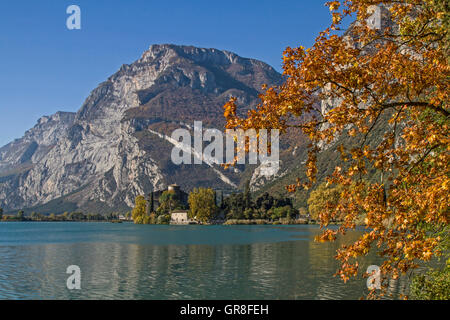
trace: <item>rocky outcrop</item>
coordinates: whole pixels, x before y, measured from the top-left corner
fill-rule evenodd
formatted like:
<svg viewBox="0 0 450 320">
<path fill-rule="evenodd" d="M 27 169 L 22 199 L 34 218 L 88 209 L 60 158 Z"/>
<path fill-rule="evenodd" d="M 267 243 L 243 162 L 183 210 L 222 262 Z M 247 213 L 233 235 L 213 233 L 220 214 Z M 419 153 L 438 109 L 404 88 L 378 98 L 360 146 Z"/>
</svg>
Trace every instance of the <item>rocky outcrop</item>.
<svg viewBox="0 0 450 320">
<path fill-rule="evenodd" d="M 30 164 L 38 162 L 45 157 L 46 153 L 58 143 L 60 139 L 73 124 L 75 117 L 75 113 L 65 112 L 58 112 L 51 116 L 45 116 L 41 117 L 33 128 L 27 131 L 23 137 L 12 142 L 0 148 L 0 175 L 6 175 L 9 171 L 13 171 Z"/>
</svg>

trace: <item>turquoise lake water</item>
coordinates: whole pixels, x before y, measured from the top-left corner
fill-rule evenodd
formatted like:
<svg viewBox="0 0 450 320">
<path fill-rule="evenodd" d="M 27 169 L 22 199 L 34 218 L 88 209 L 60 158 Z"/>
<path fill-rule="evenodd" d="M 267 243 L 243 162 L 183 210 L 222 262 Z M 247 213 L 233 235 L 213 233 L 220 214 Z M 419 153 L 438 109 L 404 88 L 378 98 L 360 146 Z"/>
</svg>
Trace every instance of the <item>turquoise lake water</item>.
<svg viewBox="0 0 450 320">
<path fill-rule="evenodd" d="M 317 226 L 300 225 L 296 226 L 171 226 L 98 223 L 19 223 L 0 223 L 0 299 L 246 299 L 359 299 L 367 294 L 366 279 L 361 277 L 344 284 L 338 277 L 333 277 L 338 265 L 334 257 L 337 245 L 342 243 L 325 244 L 313 242 L 313 238 L 319 231 Z M 69 290 L 65 284 L 70 275 L 65 272 L 69 265 L 78 265 L 81 270 L 81 290 Z M 407 281 L 402 279 L 391 284 L 394 296 L 407 290 Z M 369 255 L 362 262 L 363 271 L 380 260 L 376 255 Z M 348 240 L 356 239 L 359 231 L 348 234 Z"/>
</svg>

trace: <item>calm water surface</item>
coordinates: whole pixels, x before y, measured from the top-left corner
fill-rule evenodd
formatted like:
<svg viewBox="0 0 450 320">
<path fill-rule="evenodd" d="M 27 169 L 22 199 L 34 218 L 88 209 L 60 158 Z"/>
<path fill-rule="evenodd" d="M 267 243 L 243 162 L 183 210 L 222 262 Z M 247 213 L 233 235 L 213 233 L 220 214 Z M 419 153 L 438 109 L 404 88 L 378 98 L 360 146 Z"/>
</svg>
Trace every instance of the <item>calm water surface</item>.
<svg viewBox="0 0 450 320">
<path fill-rule="evenodd" d="M 169 226 L 99 223 L 0 223 L 0 299 L 358 299 L 367 294 L 366 279 L 361 278 L 355 279 L 346 284 L 334 276 L 338 264 L 333 258 L 337 245 L 357 237 L 359 233 L 355 231 L 340 242 L 333 244 L 319 244 L 312 240 L 319 230 L 313 226 Z M 81 269 L 81 290 L 68 290 L 66 268 L 70 265 L 78 265 Z M 396 294 L 405 292 L 407 284 L 405 278 L 392 284 L 392 290 Z M 363 262 L 363 268 L 380 261 L 375 255 L 369 255 Z"/>
</svg>

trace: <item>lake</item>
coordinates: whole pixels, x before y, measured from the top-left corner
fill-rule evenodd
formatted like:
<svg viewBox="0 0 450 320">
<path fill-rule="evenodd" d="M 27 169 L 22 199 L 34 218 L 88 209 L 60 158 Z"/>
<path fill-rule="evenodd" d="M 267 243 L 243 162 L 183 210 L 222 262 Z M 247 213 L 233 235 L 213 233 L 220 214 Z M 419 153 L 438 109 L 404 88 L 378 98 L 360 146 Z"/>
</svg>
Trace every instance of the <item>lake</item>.
<svg viewBox="0 0 450 320">
<path fill-rule="evenodd" d="M 359 299 L 367 294 L 366 279 L 360 277 L 345 284 L 338 278 L 333 276 L 339 266 L 334 257 L 337 245 L 356 238 L 361 232 L 350 232 L 346 238 L 332 244 L 313 242 L 314 237 L 319 231 L 319 227 L 308 225 L 282 226 L 177 226 L 98 223 L 19 222 L 15 223 L 0 223 L 0 299 L 228 299 Z M 78 265 L 81 270 L 81 290 L 69 290 L 66 285 L 67 277 L 66 268 L 71 265 Z M 407 290 L 407 279 L 401 279 L 392 283 L 392 291 L 395 297 Z M 369 255 L 362 262 L 363 270 L 381 260 L 375 255 Z"/>
</svg>

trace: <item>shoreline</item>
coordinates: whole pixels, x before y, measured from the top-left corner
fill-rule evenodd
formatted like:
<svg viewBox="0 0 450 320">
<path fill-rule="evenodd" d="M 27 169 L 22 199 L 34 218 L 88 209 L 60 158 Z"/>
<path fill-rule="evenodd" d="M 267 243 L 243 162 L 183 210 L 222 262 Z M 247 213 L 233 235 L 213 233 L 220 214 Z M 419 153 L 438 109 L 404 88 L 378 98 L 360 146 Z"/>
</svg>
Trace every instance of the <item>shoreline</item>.
<svg viewBox="0 0 450 320">
<path fill-rule="evenodd" d="M 184 224 L 175 223 L 165 224 L 160 224 L 158 225 L 184 226 L 189 225 L 204 226 L 221 225 L 225 226 L 240 225 L 320 225 L 315 221 L 301 220 L 297 220 L 286 222 L 263 220 L 248 220 L 244 219 L 240 220 L 233 219 L 218 223 L 206 223 Z M 16 220 L 0 220 L 0 223 L 37 223 L 41 222 L 52 223 L 110 223 L 118 224 L 123 223 L 130 223 L 134 224 L 134 221 L 115 221 L 77 220 L 24 220 L 20 221 Z"/>
</svg>

